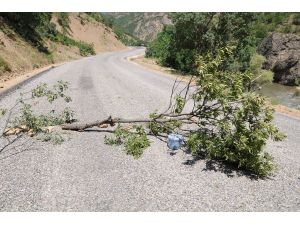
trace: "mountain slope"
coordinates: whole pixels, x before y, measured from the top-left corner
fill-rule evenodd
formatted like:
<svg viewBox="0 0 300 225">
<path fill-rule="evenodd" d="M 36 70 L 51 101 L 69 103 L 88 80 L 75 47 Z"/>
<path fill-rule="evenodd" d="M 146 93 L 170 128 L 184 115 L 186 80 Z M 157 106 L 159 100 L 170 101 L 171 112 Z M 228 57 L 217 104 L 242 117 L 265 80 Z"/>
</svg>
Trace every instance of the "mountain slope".
<svg viewBox="0 0 300 225">
<path fill-rule="evenodd" d="M 95 19 L 84 13 L 69 13 L 70 24 L 69 25 L 69 36 L 75 40 L 93 44 L 96 53 L 105 51 L 109 51 L 118 50 L 126 47 L 117 39 L 116 35 L 112 29 L 97 21 Z M 58 30 L 62 31 L 61 26 L 57 23 L 57 18 L 54 14 L 52 21 L 55 23 Z"/>
<path fill-rule="evenodd" d="M 168 13 L 156 13 L 150 12 L 138 13 L 140 12 L 135 13 L 131 12 L 132 13 L 107 13 L 114 18 L 114 23 L 119 26 L 123 28 L 125 30 L 130 34 L 139 38 L 142 40 L 147 41 L 152 41 L 156 36 L 162 29 L 164 25 L 166 25 L 171 24 L 171 20 L 168 17 Z"/>
</svg>

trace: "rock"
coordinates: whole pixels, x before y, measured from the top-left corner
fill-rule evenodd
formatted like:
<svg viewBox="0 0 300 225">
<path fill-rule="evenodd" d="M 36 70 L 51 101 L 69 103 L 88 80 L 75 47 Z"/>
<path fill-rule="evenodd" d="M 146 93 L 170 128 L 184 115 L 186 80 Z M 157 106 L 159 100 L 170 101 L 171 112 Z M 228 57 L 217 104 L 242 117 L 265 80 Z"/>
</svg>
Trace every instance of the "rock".
<svg viewBox="0 0 300 225">
<path fill-rule="evenodd" d="M 110 125 L 106 124 L 103 124 L 99 125 L 99 128 L 106 128 Z"/>
<path fill-rule="evenodd" d="M 286 85 L 300 85 L 300 36 L 293 34 L 289 34 L 273 33 L 264 39 L 261 44 L 258 50 L 260 54 L 266 57 L 267 60 L 263 67 L 266 69 L 272 70 L 274 73 L 274 81 Z"/>
</svg>

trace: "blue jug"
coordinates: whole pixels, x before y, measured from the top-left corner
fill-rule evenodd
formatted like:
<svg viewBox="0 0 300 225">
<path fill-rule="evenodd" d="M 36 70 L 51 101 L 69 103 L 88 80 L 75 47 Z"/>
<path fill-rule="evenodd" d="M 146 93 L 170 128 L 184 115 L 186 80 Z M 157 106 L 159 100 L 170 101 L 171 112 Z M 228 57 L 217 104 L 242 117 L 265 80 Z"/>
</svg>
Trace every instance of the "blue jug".
<svg viewBox="0 0 300 225">
<path fill-rule="evenodd" d="M 178 150 L 181 146 L 183 143 L 183 136 L 178 134 L 169 134 L 168 136 L 167 143 L 168 147 L 172 150 Z"/>
</svg>

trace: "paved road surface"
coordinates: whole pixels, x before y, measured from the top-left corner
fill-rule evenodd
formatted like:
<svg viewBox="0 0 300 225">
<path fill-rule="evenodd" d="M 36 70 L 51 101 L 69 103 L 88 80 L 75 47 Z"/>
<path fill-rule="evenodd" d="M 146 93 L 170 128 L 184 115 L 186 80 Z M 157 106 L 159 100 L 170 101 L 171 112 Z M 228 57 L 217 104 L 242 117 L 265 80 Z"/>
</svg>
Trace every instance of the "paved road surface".
<svg viewBox="0 0 300 225">
<path fill-rule="evenodd" d="M 268 144 L 267 148 L 273 155 L 278 166 L 278 171 L 276 176 L 266 180 L 254 180 L 228 168 L 221 168 L 203 159 L 191 164 L 191 157 L 181 152 L 173 156 L 169 154 L 165 144 L 155 139 L 151 139 L 152 145 L 138 161 L 122 152 L 122 147 L 105 146 L 103 142 L 104 133 L 98 132 L 71 133 L 68 140 L 61 145 L 56 146 L 26 138 L 21 140 L 12 148 L 0 154 L 0 211 L 7 211 L 300 211 L 300 121 L 277 113 L 275 122 L 289 136 L 284 142 Z M 156 74 L 125 60 L 124 57 L 139 54 L 144 49 L 133 49 L 119 52 L 101 54 L 71 62 L 52 70 L 22 86 L 21 91 L 29 90 L 41 82 L 53 83 L 62 79 L 70 82 L 70 94 L 73 99 L 71 106 L 76 112 L 77 117 L 82 121 L 88 121 L 104 118 L 109 115 L 133 118 L 147 115 L 155 109 L 162 110 L 167 104 L 173 80 L 168 77 Z M 17 97 L 21 90 L 15 90 L 0 100 L 1 107 L 9 107 Z M 64 107 L 61 103 L 58 107 Z"/>
</svg>

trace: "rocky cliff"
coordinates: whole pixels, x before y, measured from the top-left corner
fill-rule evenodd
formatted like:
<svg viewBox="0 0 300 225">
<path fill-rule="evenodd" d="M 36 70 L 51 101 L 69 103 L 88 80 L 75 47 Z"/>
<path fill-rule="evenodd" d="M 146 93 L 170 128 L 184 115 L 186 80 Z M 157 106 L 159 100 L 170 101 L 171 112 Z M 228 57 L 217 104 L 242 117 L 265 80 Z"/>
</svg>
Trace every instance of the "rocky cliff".
<svg viewBox="0 0 300 225">
<path fill-rule="evenodd" d="M 264 66 L 265 69 L 271 69 L 274 73 L 274 81 L 281 84 L 288 85 L 300 85 L 300 36 L 293 34 L 289 34 L 273 33 L 264 39 L 261 44 L 259 48 L 259 53 L 265 56 L 267 60 Z"/>
</svg>

